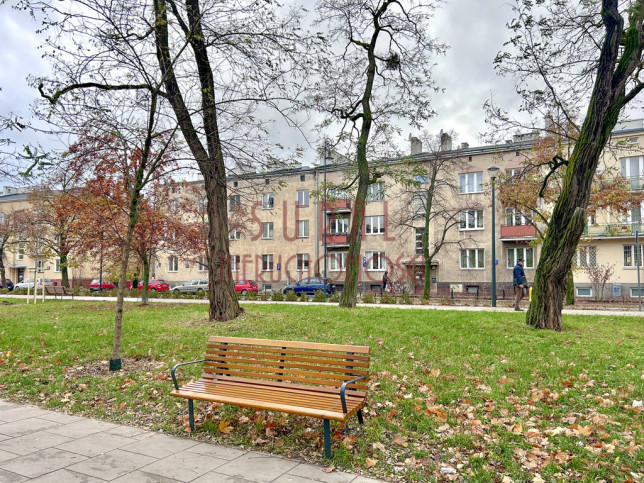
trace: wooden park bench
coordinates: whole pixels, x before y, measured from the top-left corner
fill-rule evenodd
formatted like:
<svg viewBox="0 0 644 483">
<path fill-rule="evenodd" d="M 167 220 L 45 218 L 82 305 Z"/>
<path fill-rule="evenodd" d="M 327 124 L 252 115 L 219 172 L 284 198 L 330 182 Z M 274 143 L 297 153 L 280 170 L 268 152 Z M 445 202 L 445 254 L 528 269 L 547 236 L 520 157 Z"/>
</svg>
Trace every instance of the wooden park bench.
<svg viewBox="0 0 644 483">
<path fill-rule="evenodd" d="M 71 295 L 71 296 L 73 300 L 73 294 L 67 291 L 67 288 L 63 286 L 45 286 L 45 288 L 47 295 L 54 295 L 56 299 L 58 294 L 59 295 L 61 296 L 61 300 L 64 295 Z"/>
<path fill-rule="evenodd" d="M 309 416 L 323 419 L 325 456 L 331 458 L 330 433 L 330 420 L 346 422 L 353 414 L 357 415 L 359 423 L 363 423 L 362 409 L 365 404 L 370 358 L 370 347 L 364 346 L 212 336 L 208 341 L 205 359 L 177 364 L 172 368 L 171 373 L 175 389 L 170 395 L 188 399 L 190 429 L 194 430 L 194 418 L 193 399 Z M 204 362 L 204 370 L 201 379 L 179 386 L 174 372 L 179 366 Z"/>
</svg>

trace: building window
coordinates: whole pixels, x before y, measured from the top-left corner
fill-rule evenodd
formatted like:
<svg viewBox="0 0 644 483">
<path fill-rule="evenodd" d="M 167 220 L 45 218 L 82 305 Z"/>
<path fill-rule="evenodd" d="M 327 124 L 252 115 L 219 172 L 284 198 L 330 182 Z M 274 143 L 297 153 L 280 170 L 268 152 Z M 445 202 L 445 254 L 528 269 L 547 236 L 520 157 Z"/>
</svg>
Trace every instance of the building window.
<svg viewBox="0 0 644 483">
<path fill-rule="evenodd" d="M 505 224 L 508 226 L 521 226 L 526 225 L 530 223 L 531 217 L 523 215 L 520 211 L 514 208 L 506 208 L 505 213 Z"/>
<path fill-rule="evenodd" d="M 60 258 L 56 258 L 54 261 L 55 265 L 54 268 L 54 272 L 56 272 L 58 273 L 62 271 L 61 268 L 61 262 Z"/>
<path fill-rule="evenodd" d="M 39 272 L 43 272 L 43 261 L 44 260 L 40 259 L 38 260 L 37 261 L 37 271 Z"/>
<path fill-rule="evenodd" d="M 641 290 L 641 294 L 644 298 L 644 289 L 631 288 L 631 297 L 638 297 L 640 296 L 640 292 Z"/>
<path fill-rule="evenodd" d="M 330 271 L 341 271 L 345 269 L 346 265 L 346 261 L 347 253 L 345 252 L 340 252 L 336 253 L 332 253 L 327 256 L 328 262 L 328 266 Z"/>
<path fill-rule="evenodd" d="M 303 182 L 305 181 L 306 177 L 305 175 L 300 175 L 300 181 Z"/>
<path fill-rule="evenodd" d="M 4 213 L 0 212 L 0 224 L 3 224 L 4 222 L 5 216 L 4 218 Z"/>
<path fill-rule="evenodd" d="M 377 183 L 373 183 L 369 185 L 367 190 L 366 201 L 370 202 L 371 201 L 383 201 L 385 197 L 385 182 L 379 182 Z"/>
<path fill-rule="evenodd" d="M 274 235 L 274 226 L 273 222 L 264 222 L 263 224 L 262 237 L 264 239 L 273 239 Z"/>
<path fill-rule="evenodd" d="M 309 220 L 298 220 L 298 227 L 297 236 L 300 238 L 305 238 L 309 237 Z"/>
<path fill-rule="evenodd" d="M 309 190 L 298 190 L 297 193 L 297 205 L 300 206 L 308 206 L 309 204 Z"/>
<path fill-rule="evenodd" d="M 424 226 L 419 228 L 415 228 L 415 253 L 418 255 L 423 254 L 423 237 L 425 230 Z"/>
<path fill-rule="evenodd" d="M 270 179 L 266 178 L 268 179 L 265 179 L 265 183 L 266 185 L 270 184 Z"/>
<path fill-rule="evenodd" d="M 262 199 L 262 209 L 268 210 L 272 210 L 274 207 L 274 197 L 272 193 L 264 193 Z"/>
<path fill-rule="evenodd" d="M 202 198 L 201 198 L 197 200 L 197 211 L 199 214 L 203 214 L 207 212 L 207 200 Z"/>
<path fill-rule="evenodd" d="M 427 202 L 427 193 L 423 192 L 424 193 L 414 193 L 412 200 L 414 218 L 423 218 L 425 217 Z"/>
<path fill-rule="evenodd" d="M 596 246 L 585 246 L 581 247 L 578 247 L 576 254 L 576 266 L 583 268 L 590 267 L 594 267 L 597 265 L 596 254 Z"/>
<path fill-rule="evenodd" d="M 370 216 L 366 217 L 365 226 L 366 234 L 370 235 L 383 234 L 385 233 L 385 219 L 382 215 L 380 216 Z"/>
<path fill-rule="evenodd" d="M 420 183 L 428 183 L 428 175 L 424 174 L 426 175 L 415 175 L 414 180 L 415 182 Z"/>
<path fill-rule="evenodd" d="M 16 258 L 17 261 L 23 261 L 24 259 L 25 247 L 25 243 L 24 241 L 20 241 L 17 245 L 17 249 Z"/>
<path fill-rule="evenodd" d="M 624 263 L 624 267 L 635 267 L 637 266 L 635 258 L 636 258 L 636 254 L 635 245 L 626 245 L 623 247 Z M 640 250 L 639 251 L 639 265 L 642 266 L 643 264 L 643 256 L 644 254 L 643 245 L 639 245 Z"/>
<path fill-rule="evenodd" d="M 484 249 L 461 249 L 460 252 L 460 269 L 484 269 Z"/>
<path fill-rule="evenodd" d="M 329 199 L 334 200 L 345 200 L 349 198 L 349 194 L 347 190 L 339 188 L 330 188 L 328 191 L 328 195 Z"/>
<path fill-rule="evenodd" d="M 229 240 L 240 240 L 241 238 L 241 229 L 237 228 L 234 228 L 229 231 Z"/>
<path fill-rule="evenodd" d="M 263 255 L 262 256 L 262 271 L 272 271 L 273 269 L 273 255 L 271 254 L 265 254 Z"/>
<path fill-rule="evenodd" d="M 349 229 L 349 219 L 345 217 L 339 217 L 337 218 L 332 218 L 329 223 L 329 234 L 334 235 L 347 234 Z"/>
<path fill-rule="evenodd" d="M 531 248 L 507 248 L 507 268 L 512 268 L 516 265 L 516 260 L 523 259 L 524 263 L 524 268 L 534 268 L 534 249 L 530 247 Z"/>
<path fill-rule="evenodd" d="M 169 203 L 169 209 L 170 213 L 174 213 L 173 214 L 178 212 L 179 204 L 178 200 L 171 200 Z"/>
<path fill-rule="evenodd" d="M 199 272 L 203 272 L 207 271 L 208 265 L 207 258 L 206 256 L 202 256 L 197 258 L 196 263 L 197 271 Z"/>
<path fill-rule="evenodd" d="M 241 206 L 241 196 L 239 195 L 231 195 L 229 198 L 229 211 L 232 211 L 237 207 Z"/>
<path fill-rule="evenodd" d="M 483 219 L 483 210 L 470 210 L 468 211 L 464 211 L 459 213 L 459 223 L 460 221 L 459 230 L 480 230 L 484 228 Z"/>
<path fill-rule="evenodd" d="M 589 287 L 578 287 L 577 289 L 576 287 L 576 292 L 577 296 L 586 297 L 588 297 L 592 296 L 592 289 Z"/>
<path fill-rule="evenodd" d="M 168 258 L 168 272 L 178 272 L 178 257 L 174 256 L 172 256 Z"/>
<path fill-rule="evenodd" d="M 480 172 L 466 173 L 459 175 L 459 193 L 479 193 L 483 191 L 482 187 L 483 173 L 481 170 Z"/>
<path fill-rule="evenodd" d="M 234 181 L 233 184 L 234 187 L 238 187 L 238 181 Z"/>
<path fill-rule="evenodd" d="M 386 270 L 386 263 L 385 252 L 366 252 L 365 254 L 367 261 L 367 270 L 374 271 L 381 271 Z"/>
<path fill-rule="evenodd" d="M 309 269 L 309 254 L 297 254 L 296 257 L 296 270 L 299 271 L 308 271 Z"/>
<path fill-rule="evenodd" d="M 230 260 L 231 273 L 232 272 L 236 272 L 240 271 L 240 264 L 241 266 L 240 259 L 240 255 L 231 255 Z"/>
</svg>

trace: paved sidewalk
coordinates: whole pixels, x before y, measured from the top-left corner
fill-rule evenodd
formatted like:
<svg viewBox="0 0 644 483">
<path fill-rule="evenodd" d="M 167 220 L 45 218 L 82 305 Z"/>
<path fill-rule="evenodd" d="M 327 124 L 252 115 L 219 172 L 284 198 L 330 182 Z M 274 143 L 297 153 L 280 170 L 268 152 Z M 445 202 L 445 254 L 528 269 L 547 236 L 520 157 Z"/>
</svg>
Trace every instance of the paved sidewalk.
<svg viewBox="0 0 644 483">
<path fill-rule="evenodd" d="M 352 483 L 377 483 L 377 480 L 340 472 L 326 473 L 319 467 L 275 456 L 160 434 L 129 426 L 125 426 L 41 409 L 36 407 L 9 403 L 0 399 L 0 483 L 10 483 L 27 481 L 59 483 L 111 481 L 121 483 L 157 482 L 240 483 L 305 483 L 309 482 Z"/>
</svg>

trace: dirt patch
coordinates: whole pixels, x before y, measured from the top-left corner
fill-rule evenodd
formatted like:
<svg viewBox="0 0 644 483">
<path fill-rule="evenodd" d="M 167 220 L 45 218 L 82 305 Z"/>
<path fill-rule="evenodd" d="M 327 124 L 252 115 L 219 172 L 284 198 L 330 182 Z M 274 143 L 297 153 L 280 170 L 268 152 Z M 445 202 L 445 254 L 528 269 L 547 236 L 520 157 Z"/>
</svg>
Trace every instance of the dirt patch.
<svg viewBox="0 0 644 483">
<path fill-rule="evenodd" d="M 86 377 L 94 377 L 101 376 L 106 377 L 115 374 L 120 374 L 132 372 L 149 372 L 154 371 L 166 366 L 166 362 L 148 359 L 138 359 L 130 357 L 122 358 L 122 369 L 118 372 L 109 372 L 109 360 L 91 361 L 81 365 L 76 365 L 65 368 L 64 373 L 64 378 L 74 379 L 78 379 Z"/>
<path fill-rule="evenodd" d="M 15 305 L 14 303 L 6 301 L 2 301 L 2 305 Z"/>
</svg>

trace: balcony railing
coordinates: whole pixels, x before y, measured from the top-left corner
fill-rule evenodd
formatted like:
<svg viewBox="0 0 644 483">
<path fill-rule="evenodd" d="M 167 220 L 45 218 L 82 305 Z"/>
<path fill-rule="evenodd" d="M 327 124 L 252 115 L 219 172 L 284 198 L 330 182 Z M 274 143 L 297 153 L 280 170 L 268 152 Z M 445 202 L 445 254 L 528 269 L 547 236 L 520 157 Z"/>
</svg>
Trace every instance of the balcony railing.
<svg viewBox="0 0 644 483">
<path fill-rule="evenodd" d="M 350 211 L 351 209 L 350 200 L 332 200 L 322 204 L 326 211 Z"/>
<path fill-rule="evenodd" d="M 326 238 L 327 245 L 348 245 L 348 234 L 328 234 Z"/>
<path fill-rule="evenodd" d="M 626 177 L 625 179 L 629 182 L 630 186 L 629 188 L 632 190 L 644 190 L 644 177 L 642 176 L 634 176 L 630 177 Z"/>
<path fill-rule="evenodd" d="M 501 239 L 511 239 L 526 238 L 524 239 L 536 238 L 536 228 L 532 225 L 502 225 L 500 230 L 501 234 Z"/>
<path fill-rule="evenodd" d="M 643 223 L 614 223 L 612 224 L 597 224 L 585 227 L 584 234 L 588 236 L 601 237 L 623 237 L 634 236 L 636 231 L 642 233 Z"/>
</svg>

